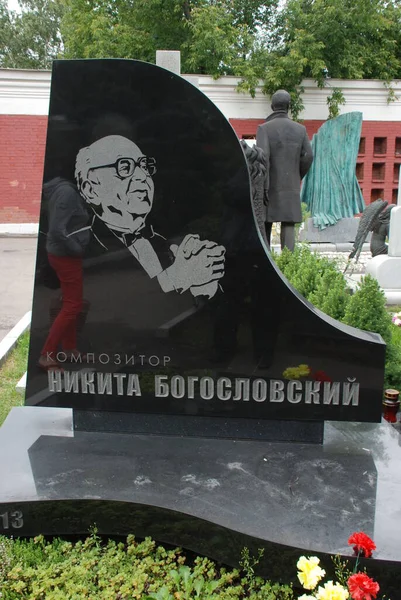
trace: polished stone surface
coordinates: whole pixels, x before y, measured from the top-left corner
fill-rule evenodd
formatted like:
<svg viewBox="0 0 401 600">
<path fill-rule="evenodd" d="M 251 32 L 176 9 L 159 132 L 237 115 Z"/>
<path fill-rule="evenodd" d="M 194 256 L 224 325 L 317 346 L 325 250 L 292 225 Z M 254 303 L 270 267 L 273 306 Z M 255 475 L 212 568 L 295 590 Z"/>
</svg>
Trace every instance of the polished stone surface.
<svg viewBox="0 0 401 600">
<path fill-rule="evenodd" d="M 336 223 L 323 229 L 314 226 L 312 217 L 305 220 L 304 228 L 300 231 L 300 241 L 316 243 L 341 243 L 354 242 L 358 228 L 359 223 L 359 219 L 353 217 L 341 218 L 337 223 Z M 368 241 L 370 238 L 371 234 L 369 234 Z"/>
<path fill-rule="evenodd" d="M 362 530 L 374 537 L 377 547 L 376 558 L 401 561 L 401 521 L 399 517 L 401 441 L 400 433 L 390 424 L 326 423 L 324 445 L 295 444 L 166 436 L 73 432 L 71 411 L 67 409 L 35 408 L 14 408 L 0 431 L 0 447 L 10 457 L 0 465 L 0 499 L 3 504 L 50 500 L 95 500 L 123 502 L 174 511 L 207 521 L 249 536 L 310 551 L 347 554 L 347 538 L 353 531 Z M 96 521 L 96 510 L 89 516 Z M 56 520 L 50 528 L 58 529 Z M 62 533 L 68 533 L 64 523 Z"/>
<path fill-rule="evenodd" d="M 276 268 L 256 228 L 252 210 L 249 177 L 243 151 L 230 124 L 208 98 L 181 77 L 151 64 L 121 60 L 83 60 L 54 62 L 45 162 L 45 182 L 57 176 L 73 179 L 77 159 L 78 184 L 92 217 L 90 245 L 84 259 L 84 292 L 87 310 L 80 322 L 79 349 L 90 354 L 90 364 L 65 364 L 60 380 L 51 380 L 35 366 L 57 308 L 58 293 L 35 283 L 26 404 L 33 405 L 71 407 L 82 410 L 265 420 L 351 420 L 376 422 L 380 421 L 385 347 L 378 335 L 355 330 L 326 317 L 295 292 Z M 131 201 L 118 186 L 134 185 L 138 164 L 138 154 L 142 152 L 147 175 Z M 300 382 L 288 379 L 287 367 L 307 364 L 311 373 Z M 157 383 L 158 375 L 169 387 L 166 395 Z M 117 223 L 129 233 L 113 229 Z M 46 238 L 41 235 L 39 253 Z M 40 229 L 47 231 L 44 217 Z"/>
<path fill-rule="evenodd" d="M 205 437 L 278 441 L 291 441 L 322 444 L 325 424 L 319 421 L 302 421 L 276 420 L 272 421 L 242 418 L 202 417 L 188 415 L 140 414 L 113 412 L 80 410 L 74 410 L 74 431 L 93 431 L 107 433 L 126 433 Z"/>
<path fill-rule="evenodd" d="M 28 450 L 38 496 L 42 499 L 74 498 L 78 499 L 112 497 L 116 500 L 166 508 L 198 517 L 253 536 L 283 544 L 312 550 L 336 552 L 347 550 L 343 531 L 363 530 L 373 535 L 376 485 L 376 472 L 371 456 L 354 456 L 325 452 L 322 446 L 252 442 L 244 441 L 155 436 L 134 436 L 80 432 L 75 434 L 73 440 L 43 436 Z"/>
<path fill-rule="evenodd" d="M 238 566 L 243 548 L 247 547 L 254 556 L 263 547 L 265 554 L 258 568 L 259 574 L 274 580 L 297 582 L 295 565 L 300 554 L 319 555 L 329 576 L 333 578 L 330 555 L 340 553 L 352 560 L 347 540 L 351 532 L 363 530 L 373 538 L 377 546 L 373 560 L 361 561 L 371 576 L 380 581 L 381 592 L 396 600 L 401 588 L 401 522 L 400 515 L 401 473 L 401 438 L 399 425 L 355 423 L 325 423 L 324 445 L 151 435 L 73 432 L 72 409 L 22 407 L 13 409 L 0 430 L 0 450 L 7 459 L 0 462 L 0 533 L 15 536 L 34 536 L 40 534 L 52 536 L 83 536 L 95 523 L 101 535 L 117 537 L 133 534 L 140 538 L 150 536 L 161 543 L 182 547 L 232 566 Z"/>
</svg>

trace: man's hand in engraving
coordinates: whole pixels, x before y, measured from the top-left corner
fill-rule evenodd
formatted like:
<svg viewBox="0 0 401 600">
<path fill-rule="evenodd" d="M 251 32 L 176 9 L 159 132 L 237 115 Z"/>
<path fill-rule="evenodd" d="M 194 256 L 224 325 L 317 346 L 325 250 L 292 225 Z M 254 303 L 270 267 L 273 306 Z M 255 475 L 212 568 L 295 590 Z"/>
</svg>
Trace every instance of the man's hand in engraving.
<svg viewBox="0 0 401 600">
<path fill-rule="evenodd" d="M 170 248 L 175 257 L 174 263 L 166 271 L 173 287 L 181 292 L 183 292 L 189 289 L 193 295 L 206 295 L 210 298 L 217 292 L 218 280 L 224 276 L 224 272 L 225 248 L 212 241 L 205 240 L 201 241 L 198 235 L 189 234 L 184 239 L 179 246 L 173 244 Z"/>
</svg>

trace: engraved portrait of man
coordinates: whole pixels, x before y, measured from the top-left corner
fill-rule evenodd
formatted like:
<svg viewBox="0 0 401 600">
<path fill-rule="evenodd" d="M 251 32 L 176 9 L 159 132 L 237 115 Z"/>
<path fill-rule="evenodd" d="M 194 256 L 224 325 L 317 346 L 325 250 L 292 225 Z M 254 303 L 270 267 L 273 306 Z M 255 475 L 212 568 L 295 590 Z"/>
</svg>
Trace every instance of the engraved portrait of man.
<svg viewBox="0 0 401 600">
<path fill-rule="evenodd" d="M 120 135 L 109 135 L 80 150 L 76 156 L 75 174 L 78 190 L 93 211 L 92 231 L 98 242 L 107 249 L 107 245 L 95 233 L 93 225 L 99 221 L 127 248 L 150 277 L 157 279 L 163 292 L 175 291 L 182 293 L 189 290 L 193 296 L 204 296 L 211 298 L 216 294 L 220 280 L 224 275 L 225 247 L 213 241 L 203 240 L 195 233 L 186 235 L 179 244 L 174 243 L 169 246 L 170 261 L 162 260 L 158 247 L 168 244 L 161 234 L 155 232 L 148 219 L 153 207 L 155 192 L 153 177 L 156 172 L 156 160 L 143 154 L 139 147 L 132 141 Z"/>
</svg>

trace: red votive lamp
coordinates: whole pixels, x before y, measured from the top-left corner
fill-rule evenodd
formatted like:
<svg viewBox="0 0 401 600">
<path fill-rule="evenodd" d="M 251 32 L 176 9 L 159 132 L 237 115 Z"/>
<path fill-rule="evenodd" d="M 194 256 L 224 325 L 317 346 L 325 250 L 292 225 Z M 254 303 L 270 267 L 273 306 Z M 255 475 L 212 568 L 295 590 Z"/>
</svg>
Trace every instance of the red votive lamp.
<svg viewBox="0 0 401 600">
<path fill-rule="evenodd" d="M 396 416 L 399 409 L 400 403 L 399 397 L 400 391 L 393 389 L 387 389 L 384 394 L 383 407 L 383 418 L 387 421 L 391 423 L 397 422 Z"/>
</svg>

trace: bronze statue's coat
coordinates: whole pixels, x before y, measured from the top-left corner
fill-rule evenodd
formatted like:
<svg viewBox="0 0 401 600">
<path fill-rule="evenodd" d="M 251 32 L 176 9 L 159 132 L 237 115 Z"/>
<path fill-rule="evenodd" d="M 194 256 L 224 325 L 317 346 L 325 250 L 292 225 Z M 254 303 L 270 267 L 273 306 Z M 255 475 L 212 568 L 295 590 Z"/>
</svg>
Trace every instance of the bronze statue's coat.
<svg viewBox="0 0 401 600">
<path fill-rule="evenodd" d="M 265 193 L 267 205 L 267 222 L 277 222 L 296 223 L 302 221 L 300 197 L 300 189 L 301 179 L 305 176 L 313 161 L 313 152 L 304 126 L 291 120 L 285 111 L 274 111 L 267 119 L 266 122 L 258 127 L 257 133 L 256 144 L 264 150 L 269 167 L 266 176 Z"/>
</svg>

